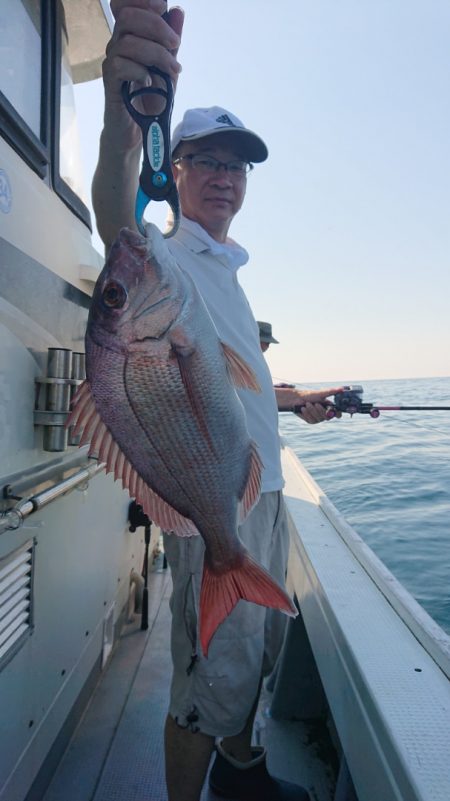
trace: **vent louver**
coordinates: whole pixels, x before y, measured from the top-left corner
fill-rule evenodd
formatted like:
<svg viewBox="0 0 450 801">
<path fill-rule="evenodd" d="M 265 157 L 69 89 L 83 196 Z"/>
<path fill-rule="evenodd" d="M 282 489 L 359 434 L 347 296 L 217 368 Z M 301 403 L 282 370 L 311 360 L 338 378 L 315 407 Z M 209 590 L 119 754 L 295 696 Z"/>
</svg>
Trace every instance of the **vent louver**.
<svg viewBox="0 0 450 801">
<path fill-rule="evenodd" d="M 24 638 L 30 633 L 32 626 L 32 596 L 34 553 L 34 543 L 30 541 L 20 548 L 0 559 L 0 670 L 20 646 Z"/>
</svg>

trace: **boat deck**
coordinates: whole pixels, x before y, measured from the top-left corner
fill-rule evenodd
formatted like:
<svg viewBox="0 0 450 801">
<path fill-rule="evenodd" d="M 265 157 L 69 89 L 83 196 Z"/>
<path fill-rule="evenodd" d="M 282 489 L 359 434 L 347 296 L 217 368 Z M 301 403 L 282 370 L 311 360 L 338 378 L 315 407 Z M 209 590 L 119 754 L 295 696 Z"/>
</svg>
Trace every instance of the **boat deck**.
<svg viewBox="0 0 450 801">
<path fill-rule="evenodd" d="M 161 554 L 149 575 L 149 627 L 147 631 L 140 631 L 140 616 L 136 615 L 124 628 L 109 665 L 102 675 L 92 699 L 44 796 L 43 801 L 162 801 L 167 799 L 164 776 L 163 729 L 167 710 L 171 672 L 171 663 L 169 650 L 170 622 L 169 600 L 171 589 L 170 570 L 163 570 Z M 255 725 L 254 742 L 268 746 L 268 764 L 273 775 L 308 786 L 313 801 L 331 801 L 334 782 L 330 769 L 320 756 L 320 749 L 305 724 L 297 721 L 275 721 L 269 716 L 270 692 L 264 689 Z M 201 801 L 215 801 L 219 798 L 205 785 Z"/>
</svg>

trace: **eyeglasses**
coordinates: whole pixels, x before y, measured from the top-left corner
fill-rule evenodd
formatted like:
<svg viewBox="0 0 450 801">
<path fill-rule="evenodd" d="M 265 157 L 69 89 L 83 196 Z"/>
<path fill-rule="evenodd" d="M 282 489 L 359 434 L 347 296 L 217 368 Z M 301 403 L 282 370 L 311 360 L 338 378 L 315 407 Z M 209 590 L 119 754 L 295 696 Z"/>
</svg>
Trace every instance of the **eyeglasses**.
<svg viewBox="0 0 450 801">
<path fill-rule="evenodd" d="M 242 177 L 253 169 L 253 164 L 243 160 L 233 160 L 226 162 L 222 162 L 214 157 L 200 154 L 187 154 L 174 160 L 174 165 L 184 160 L 188 160 L 194 169 L 200 172 L 209 174 L 218 172 L 222 166 L 228 173 L 236 177 Z"/>
</svg>

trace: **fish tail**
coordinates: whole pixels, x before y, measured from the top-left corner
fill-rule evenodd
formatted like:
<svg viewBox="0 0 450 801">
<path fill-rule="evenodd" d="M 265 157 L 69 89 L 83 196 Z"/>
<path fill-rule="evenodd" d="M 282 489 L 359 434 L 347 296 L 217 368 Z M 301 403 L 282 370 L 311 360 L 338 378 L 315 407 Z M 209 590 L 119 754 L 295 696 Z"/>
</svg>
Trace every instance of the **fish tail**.
<svg viewBox="0 0 450 801">
<path fill-rule="evenodd" d="M 211 639 L 219 626 L 231 612 L 237 603 L 241 599 L 271 608 L 277 609 L 294 618 L 297 614 L 297 609 L 285 590 L 281 588 L 264 568 L 257 564 L 248 552 L 244 553 L 237 566 L 223 573 L 214 572 L 205 558 L 200 596 L 200 641 L 202 652 L 206 658 Z"/>
</svg>

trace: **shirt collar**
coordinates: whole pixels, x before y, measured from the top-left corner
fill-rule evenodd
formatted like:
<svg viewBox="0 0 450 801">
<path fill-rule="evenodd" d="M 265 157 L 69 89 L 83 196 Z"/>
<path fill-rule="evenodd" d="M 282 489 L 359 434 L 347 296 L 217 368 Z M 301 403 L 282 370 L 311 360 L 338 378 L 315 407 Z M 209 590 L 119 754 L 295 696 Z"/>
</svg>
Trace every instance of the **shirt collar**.
<svg viewBox="0 0 450 801">
<path fill-rule="evenodd" d="M 214 256 L 225 266 L 232 271 L 236 271 L 249 261 L 249 253 L 241 246 L 229 238 L 226 243 L 221 243 L 212 238 L 204 228 L 199 223 L 182 216 L 179 229 L 176 238 L 183 242 L 188 248 L 197 253 L 208 252 Z"/>
</svg>

